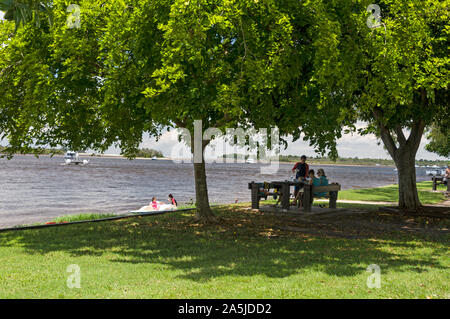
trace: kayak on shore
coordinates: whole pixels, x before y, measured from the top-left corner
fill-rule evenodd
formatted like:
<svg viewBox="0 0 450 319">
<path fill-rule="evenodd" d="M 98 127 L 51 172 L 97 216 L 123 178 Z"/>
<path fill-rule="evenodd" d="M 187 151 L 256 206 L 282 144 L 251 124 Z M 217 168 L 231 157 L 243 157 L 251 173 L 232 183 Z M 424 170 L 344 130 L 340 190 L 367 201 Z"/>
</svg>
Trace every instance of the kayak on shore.
<svg viewBox="0 0 450 319">
<path fill-rule="evenodd" d="M 153 211 L 172 211 L 177 210 L 177 207 L 175 205 L 167 204 L 160 204 L 156 207 L 158 208 L 155 208 L 149 205 L 150 206 L 144 206 L 139 209 L 140 210 L 133 211 L 130 213 L 150 212 Z"/>
</svg>

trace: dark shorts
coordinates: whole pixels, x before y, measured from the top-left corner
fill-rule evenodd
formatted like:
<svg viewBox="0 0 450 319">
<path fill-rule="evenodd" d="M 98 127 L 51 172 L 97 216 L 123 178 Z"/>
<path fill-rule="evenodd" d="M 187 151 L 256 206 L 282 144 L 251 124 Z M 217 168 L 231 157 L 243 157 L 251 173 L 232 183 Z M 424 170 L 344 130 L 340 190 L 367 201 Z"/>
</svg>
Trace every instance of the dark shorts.
<svg viewBox="0 0 450 319">
<path fill-rule="evenodd" d="M 304 188 L 297 185 L 294 187 L 294 189 L 296 193 L 302 188 Z M 304 181 L 304 179 L 301 180 Z M 298 181 L 298 178 L 297 179 Z"/>
</svg>

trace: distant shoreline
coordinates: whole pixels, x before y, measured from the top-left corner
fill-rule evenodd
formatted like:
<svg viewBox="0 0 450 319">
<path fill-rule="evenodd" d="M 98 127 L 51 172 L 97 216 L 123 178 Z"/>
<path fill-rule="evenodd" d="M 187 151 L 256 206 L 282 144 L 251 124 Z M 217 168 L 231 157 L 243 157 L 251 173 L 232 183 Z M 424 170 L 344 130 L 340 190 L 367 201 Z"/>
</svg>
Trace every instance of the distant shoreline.
<svg viewBox="0 0 450 319">
<path fill-rule="evenodd" d="M 370 164 L 351 164 L 329 163 L 324 163 L 310 162 L 309 165 L 316 166 L 322 165 L 325 166 L 337 166 L 360 167 L 370 167 L 374 166 L 391 167 L 395 167 L 394 165 Z M 86 153 L 79 153 L 80 156 L 87 157 L 110 158 L 127 159 L 127 158 L 121 155 L 113 154 L 96 154 L 94 155 Z M 297 162 L 293 161 L 280 161 L 277 163 L 282 164 L 294 164 Z M 165 158 L 156 158 L 156 160 L 162 160 L 173 161 L 174 159 L 167 157 L 163 157 Z M 152 160 L 152 158 L 149 158 L 137 157 L 134 159 L 147 160 Z M 268 164 L 266 163 L 253 163 L 256 164 Z M 276 163 L 278 162 L 274 162 L 272 163 Z M 243 161 L 242 164 L 244 164 Z M 234 163 L 229 163 L 232 164 Z"/>
<path fill-rule="evenodd" d="M 329 163 L 324 163 L 310 162 L 309 165 L 316 166 L 334 166 L 357 167 L 395 167 L 395 165 L 371 164 L 351 164 Z M 80 156 L 87 157 L 109 158 L 128 159 L 122 155 L 114 154 L 96 154 L 94 155 L 86 153 L 79 153 Z M 295 161 L 279 161 L 278 164 L 295 164 Z M 162 158 L 156 158 L 156 160 L 174 161 L 174 159 L 167 157 Z M 134 159 L 145 160 L 152 160 L 152 158 L 137 157 Z M 269 163 L 253 163 L 256 164 L 262 164 L 264 165 Z M 272 163 L 277 163 L 276 161 Z M 234 164 L 233 162 L 229 164 Z"/>
<path fill-rule="evenodd" d="M 357 164 L 333 163 L 307 162 L 308 165 L 313 166 L 323 166 L 330 167 L 334 166 L 351 167 L 388 167 L 395 168 L 395 165 L 380 164 L 376 163 L 371 164 L 367 163 Z M 109 158 L 130 160 L 122 155 L 116 154 L 101 154 L 79 153 L 79 157 L 90 158 Z M 185 159 L 174 159 L 167 157 L 157 158 L 155 160 L 174 161 L 187 160 Z M 39 157 L 43 156 L 48 157 L 64 157 L 64 155 L 60 154 L 51 155 L 49 154 L 40 154 Z M 279 161 L 278 164 L 290 164 L 294 165 L 297 161 Z M 153 158 L 147 157 L 137 157 L 133 159 L 142 160 L 154 160 Z M 36 156 L 33 154 L 17 154 L 15 155 L 28 156 Z M 259 163 L 259 164 L 266 165 L 269 163 Z M 423 166 L 419 166 L 422 168 L 428 168 Z M 276 161 L 272 163 L 277 163 Z M 258 164 L 257 162 L 253 164 Z M 242 164 L 245 162 L 241 162 Z"/>
</svg>

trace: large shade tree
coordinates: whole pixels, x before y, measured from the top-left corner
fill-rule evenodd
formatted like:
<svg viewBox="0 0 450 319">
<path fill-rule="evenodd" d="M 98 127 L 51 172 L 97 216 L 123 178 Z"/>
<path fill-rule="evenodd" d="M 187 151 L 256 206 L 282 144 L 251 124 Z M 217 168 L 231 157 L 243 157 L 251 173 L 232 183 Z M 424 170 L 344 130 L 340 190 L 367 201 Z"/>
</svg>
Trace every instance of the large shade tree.
<svg viewBox="0 0 450 319">
<path fill-rule="evenodd" d="M 285 0 L 279 2 L 280 10 L 286 12 L 290 18 L 294 51 L 286 51 L 290 56 L 286 65 L 288 69 L 284 84 L 270 89 L 255 87 L 259 92 L 248 97 L 251 102 L 245 104 L 244 108 L 259 106 L 262 111 L 258 119 L 253 111 L 252 119 L 263 125 L 269 123 L 279 123 L 285 133 L 292 133 L 296 139 L 302 132 L 318 150 L 330 149 L 332 156 L 336 156 L 336 140 L 343 131 L 355 131 L 356 122 L 368 123 L 365 127 L 358 129 L 359 134 L 374 134 L 380 138 L 398 167 L 399 187 L 399 207 L 406 209 L 418 209 L 420 205 L 416 184 L 415 159 L 425 128 L 434 127 L 432 132 L 444 134 L 443 140 L 447 139 L 445 128 L 449 113 L 449 61 L 448 52 L 449 24 L 449 1 L 428 0 L 419 2 L 415 1 L 389 0 L 376 2 L 370 1 L 334 1 L 314 0 L 302 2 Z"/>
<path fill-rule="evenodd" d="M 80 29 L 68 29 L 65 24 L 66 15 L 65 1 L 54 0 L 52 4 L 53 26 L 47 25 L 38 29 L 31 23 L 11 37 L 11 24 L 1 31 L 2 41 L 0 86 L 3 96 L 0 112 L 0 123 L 14 150 L 35 143 L 65 143 L 73 147 L 88 147 L 103 149 L 116 142 L 126 155 L 133 157 L 145 131 L 158 137 L 163 127 L 184 127 L 193 134 L 194 120 L 202 120 L 203 128 L 245 126 L 265 127 L 277 124 L 284 134 L 292 133 L 296 139 L 303 135 L 320 151 L 328 150 L 336 157 L 336 141 L 344 128 L 362 119 L 369 125 L 359 133 L 375 133 L 381 138 L 399 168 L 400 207 L 416 208 L 420 205 L 415 184 L 414 160 L 424 129 L 448 113 L 448 62 L 445 41 L 449 34 L 447 2 L 433 1 L 415 2 L 394 0 L 381 2 L 382 20 L 376 19 L 368 28 L 366 9 L 370 1 L 326 1 L 316 0 L 301 2 L 295 0 L 229 1 L 179 0 L 78 1 L 83 11 Z M 208 200 L 204 161 L 194 164 L 198 211 L 197 216 L 208 220 L 212 216 Z M 208 140 L 202 140 L 201 151 L 208 144 Z M 36 70 L 26 68 L 33 63 Z M 69 124 L 77 120 L 75 129 Z"/>
<path fill-rule="evenodd" d="M 249 94 L 241 88 L 261 85 L 258 80 L 263 79 L 266 87 L 276 86 L 278 79 L 276 74 L 283 74 L 282 52 L 289 49 L 291 32 L 287 15 L 277 10 L 276 1 L 180 1 L 176 0 L 158 1 L 133 0 L 125 1 L 77 1 L 81 8 L 81 28 L 67 28 L 66 1 L 54 0 L 51 6 L 53 23 L 43 23 L 38 27 L 32 23 L 26 24 L 12 37 L 13 24 L 2 23 L 0 58 L 2 73 L 0 77 L 0 123 L 2 137 L 9 138 L 9 153 L 37 144 L 64 145 L 71 148 L 89 148 L 103 150 L 113 144 L 119 145 L 123 153 L 131 158 L 135 155 L 144 132 L 158 137 L 166 126 L 185 128 L 194 136 L 194 121 L 202 120 L 202 129 L 213 127 L 221 129 L 245 125 L 250 122 L 251 113 L 243 112 L 238 99 Z M 197 217 L 208 220 L 213 218 L 208 199 L 205 164 L 203 160 L 194 164 L 197 207 Z M 200 140 L 201 154 L 210 140 Z M 196 146 L 189 140 L 193 151 Z"/>
<path fill-rule="evenodd" d="M 314 70 L 311 83 L 319 92 L 319 101 L 315 104 L 317 114 L 326 109 L 336 110 L 329 116 L 342 118 L 344 124 L 355 123 L 359 120 L 369 124 L 364 128 L 358 130 L 360 134 L 374 133 L 379 137 L 398 167 L 399 185 L 399 207 L 407 209 L 416 209 L 420 207 L 416 183 L 415 159 L 425 128 L 441 121 L 449 115 L 449 69 L 448 42 L 450 29 L 449 24 L 449 2 L 433 0 L 421 1 L 386 0 L 378 2 L 379 8 L 370 1 L 327 1 L 317 0 L 308 2 L 316 18 L 313 22 L 314 37 L 310 40 L 315 50 L 311 66 Z M 282 114 L 288 114 L 296 104 L 286 104 Z M 319 131 L 318 135 L 325 134 Z"/>
<path fill-rule="evenodd" d="M 127 151 L 135 148 L 144 130 L 152 134 L 159 134 L 159 130 L 155 130 L 155 125 L 188 129 L 191 139 L 188 143 L 193 154 L 197 146 L 201 154 L 200 162 L 194 158 L 194 169 L 197 211 L 197 217 L 208 220 L 213 218 L 208 199 L 205 165 L 203 153 L 210 140 L 201 138 L 196 145 L 194 138 L 194 123 L 201 119 L 203 132 L 209 128 L 223 129 L 242 126 L 251 121 L 252 114 L 244 112 L 241 105 L 242 97 L 250 93 L 243 90 L 243 86 L 260 85 L 259 79 L 265 78 L 265 85 L 275 86 L 278 80 L 276 75 L 283 70 L 282 52 L 290 46 L 290 26 L 288 17 L 277 9 L 276 1 L 211 1 L 201 0 L 187 1 L 175 0 L 168 5 L 163 1 L 137 1 L 126 15 L 116 17 L 115 23 L 123 28 L 111 28 L 103 44 L 107 68 L 104 91 L 106 95 L 105 113 L 112 125 L 123 125 L 137 135 L 127 142 L 122 139 L 121 148 Z M 116 115 L 118 110 L 129 113 L 140 112 L 142 117 L 134 123 L 123 123 L 121 118 Z M 130 81 L 134 84 L 130 86 L 123 81 Z"/>
</svg>

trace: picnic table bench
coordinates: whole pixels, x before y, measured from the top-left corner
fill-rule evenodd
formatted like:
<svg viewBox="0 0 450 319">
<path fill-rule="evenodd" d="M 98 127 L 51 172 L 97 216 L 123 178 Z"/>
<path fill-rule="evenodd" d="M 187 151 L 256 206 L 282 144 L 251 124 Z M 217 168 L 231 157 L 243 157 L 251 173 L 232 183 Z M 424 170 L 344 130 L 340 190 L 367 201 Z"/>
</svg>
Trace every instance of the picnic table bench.
<svg viewBox="0 0 450 319">
<path fill-rule="evenodd" d="M 337 205 L 338 192 L 342 189 L 340 184 L 331 184 L 326 186 L 322 186 L 304 185 L 304 194 L 303 203 L 304 211 L 309 212 L 311 211 L 312 204 L 315 196 L 313 195 L 316 193 L 328 193 L 325 198 L 329 198 L 329 208 L 336 209 Z"/>
<path fill-rule="evenodd" d="M 328 193 L 326 198 L 329 198 L 329 208 L 336 208 L 338 193 L 341 189 L 340 184 L 331 184 L 327 186 L 314 186 L 297 181 L 289 181 L 276 181 L 260 183 L 250 182 L 247 187 L 251 190 L 252 209 L 259 209 L 259 203 L 262 197 L 263 198 L 267 199 L 268 196 L 273 196 L 276 200 L 276 197 L 281 196 L 281 208 L 288 210 L 290 205 L 290 190 L 291 186 L 298 186 L 299 189 L 303 188 L 304 192 L 303 199 L 303 203 L 304 211 L 310 212 L 314 198 L 314 193 Z M 261 189 L 268 190 L 265 192 L 260 192 Z M 277 191 L 269 192 L 272 188 Z"/>
<path fill-rule="evenodd" d="M 432 190 L 435 191 L 437 190 L 437 185 L 442 184 L 444 184 L 444 176 L 433 176 L 432 179 Z M 447 182 L 447 191 L 450 192 L 450 183 Z"/>
</svg>

